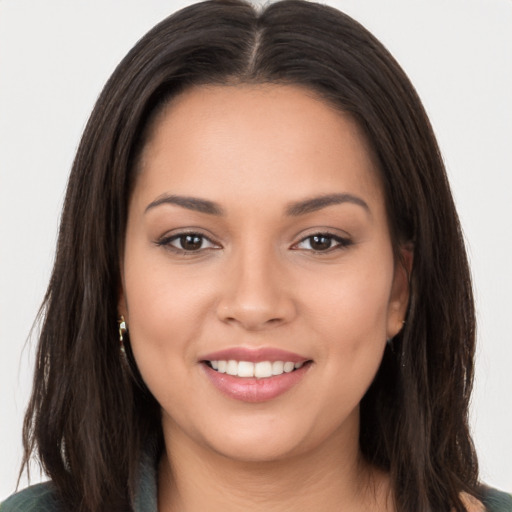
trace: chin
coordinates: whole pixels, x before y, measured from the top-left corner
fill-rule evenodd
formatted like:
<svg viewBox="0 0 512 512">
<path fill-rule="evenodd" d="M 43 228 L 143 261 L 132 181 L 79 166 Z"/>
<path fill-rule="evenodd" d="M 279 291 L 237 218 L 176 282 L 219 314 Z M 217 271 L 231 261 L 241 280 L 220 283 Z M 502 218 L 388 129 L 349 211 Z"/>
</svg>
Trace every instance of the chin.
<svg viewBox="0 0 512 512">
<path fill-rule="evenodd" d="M 302 417 L 287 417 L 283 414 L 279 417 L 272 416 L 250 417 L 231 419 L 229 426 L 225 423 L 214 426 L 198 434 L 202 437 L 201 444 L 217 454 L 229 459 L 242 463 L 267 463 L 283 461 L 306 456 L 310 454 L 330 452 L 337 449 L 340 445 L 345 446 L 348 437 L 357 444 L 357 422 L 348 421 L 345 425 L 350 428 L 343 428 L 331 421 L 316 421 L 308 422 Z"/>
<path fill-rule="evenodd" d="M 227 421 L 212 422 L 208 421 L 197 421 L 192 428 L 184 422 L 164 420 L 164 428 L 169 434 L 167 438 L 175 446 L 181 443 L 191 443 L 195 451 L 198 447 L 204 456 L 218 456 L 242 463 L 264 463 L 283 460 L 305 452 L 313 445 L 321 444 L 322 440 L 313 438 L 309 427 L 285 417 L 277 417 L 273 415 L 264 414 L 259 417 L 252 415 L 233 416 Z"/>
<path fill-rule="evenodd" d="M 262 463 L 262 464 L 282 461 L 299 455 L 303 452 L 305 443 L 291 443 L 289 438 L 286 443 L 282 438 L 273 439 L 270 443 L 267 437 L 264 441 L 259 439 L 252 441 L 245 439 L 236 439 L 229 438 L 211 447 L 220 455 L 228 459 L 241 463 L 253 464 Z"/>
</svg>

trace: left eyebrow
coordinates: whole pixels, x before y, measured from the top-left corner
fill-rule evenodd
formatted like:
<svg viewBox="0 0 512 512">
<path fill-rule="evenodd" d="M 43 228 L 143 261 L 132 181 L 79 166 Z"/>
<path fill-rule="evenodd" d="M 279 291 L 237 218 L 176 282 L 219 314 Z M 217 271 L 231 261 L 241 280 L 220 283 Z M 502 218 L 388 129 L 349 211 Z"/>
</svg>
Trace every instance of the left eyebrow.
<svg viewBox="0 0 512 512">
<path fill-rule="evenodd" d="M 320 210 L 329 206 L 346 203 L 349 203 L 357 205 L 363 208 L 367 213 L 371 213 L 370 209 L 367 203 L 361 198 L 351 194 L 341 193 L 337 194 L 331 194 L 310 198 L 289 204 L 286 210 L 286 214 L 290 216 L 299 216 Z"/>
<path fill-rule="evenodd" d="M 224 214 L 223 210 L 218 204 L 208 200 L 193 197 L 164 194 L 151 202 L 146 208 L 144 213 L 151 209 L 164 204 L 173 204 L 183 208 L 207 214 L 220 216 Z"/>
</svg>

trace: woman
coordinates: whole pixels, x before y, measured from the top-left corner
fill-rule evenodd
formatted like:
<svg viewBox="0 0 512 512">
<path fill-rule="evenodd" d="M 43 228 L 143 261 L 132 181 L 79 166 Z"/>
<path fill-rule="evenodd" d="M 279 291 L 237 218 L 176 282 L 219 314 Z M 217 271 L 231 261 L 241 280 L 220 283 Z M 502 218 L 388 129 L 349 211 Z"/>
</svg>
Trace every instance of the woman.
<svg viewBox="0 0 512 512">
<path fill-rule="evenodd" d="M 36 505 L 45 510 L 247 510 L 483 510 L 508 510 L 510 498 L 479 486 L 476 459 L 467 427 L 467 409 L 473 377 L 474 315 L 469 273 L 458 221 L 437 146 L 424 111 L 409 81 L 386 50 L 356 22 L 332 9 L 298 1 L 277 2 L 258 14 L 249 5 L 234 0 L 193 5 L 165 20 L 140 41 L 118 67 L 99 98 L 80 145 L 68 186 L 55 266 L 47 296 L 34 389 L 25 424 L 26 461 L 36 449 L 53 483 L 25 491 L 2 504 L 2 512 Z"/>
</svg>

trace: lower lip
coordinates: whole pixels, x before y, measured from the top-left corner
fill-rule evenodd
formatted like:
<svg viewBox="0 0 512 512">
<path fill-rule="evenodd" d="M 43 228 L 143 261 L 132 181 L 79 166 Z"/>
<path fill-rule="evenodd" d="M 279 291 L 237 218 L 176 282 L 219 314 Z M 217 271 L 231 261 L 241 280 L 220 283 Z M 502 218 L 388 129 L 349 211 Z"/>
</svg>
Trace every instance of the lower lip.
<svg viewBox="0 0 512 512">
<path fill-rule="evenodd" d="M 213 369 L 204 363 L 202 363 L 206 374 L 212 384 L 224 394 L 231 398 L 241 401 L 254 403 L 268 401 L 273 399 L 285 393 L 293 387 L 304 377 L 310 366 L 309 362 L 292 372 L 266 378 L 250 378 L 238 377 L 219 372 Z"/>
</svg>

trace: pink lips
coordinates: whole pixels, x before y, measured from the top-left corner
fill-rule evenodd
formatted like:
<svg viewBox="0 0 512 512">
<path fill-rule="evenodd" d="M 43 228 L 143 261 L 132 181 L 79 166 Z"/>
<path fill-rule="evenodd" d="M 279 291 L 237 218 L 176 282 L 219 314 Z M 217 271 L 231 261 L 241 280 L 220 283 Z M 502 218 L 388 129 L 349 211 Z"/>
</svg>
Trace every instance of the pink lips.
<svg viewBox="0 0 512 512">
<path fill-rule="evenodd" d="M 274 348 L 250 349 L 242 347 L 235 347 L 208 354 L 201 358 L 202 366 L 208 379 L 220 391 L 227 396 L 240 401 L 256 403 L 271 400 L 281 395 L 296 385 L 307 373 L 311 365 L 306 363 L 308 359 L 300 355 Z M 255 363 L 265 361 L 285 361 L 297 363 L 303 362 L 305 365 L 291 372 L 265 378 L 245 377 L 234 376 L 218 372 L 205 363 L 205 361 L 217 361 L 226 360 L 247 361 Z"/>
<path fill-rule="evenodd" d="M 206 360 L 210 361 L 215 360 L 231 360 L 257 362 L 266 361 L 289 361 L 294 363 L 307 361 L 308 358 L 294 353 L 274 348 L 262 348 L 254 349 L 242 347 L 233 347 L 233 348 L 221 350 L 201 357 L 201 360 Z"/>
</svg>

